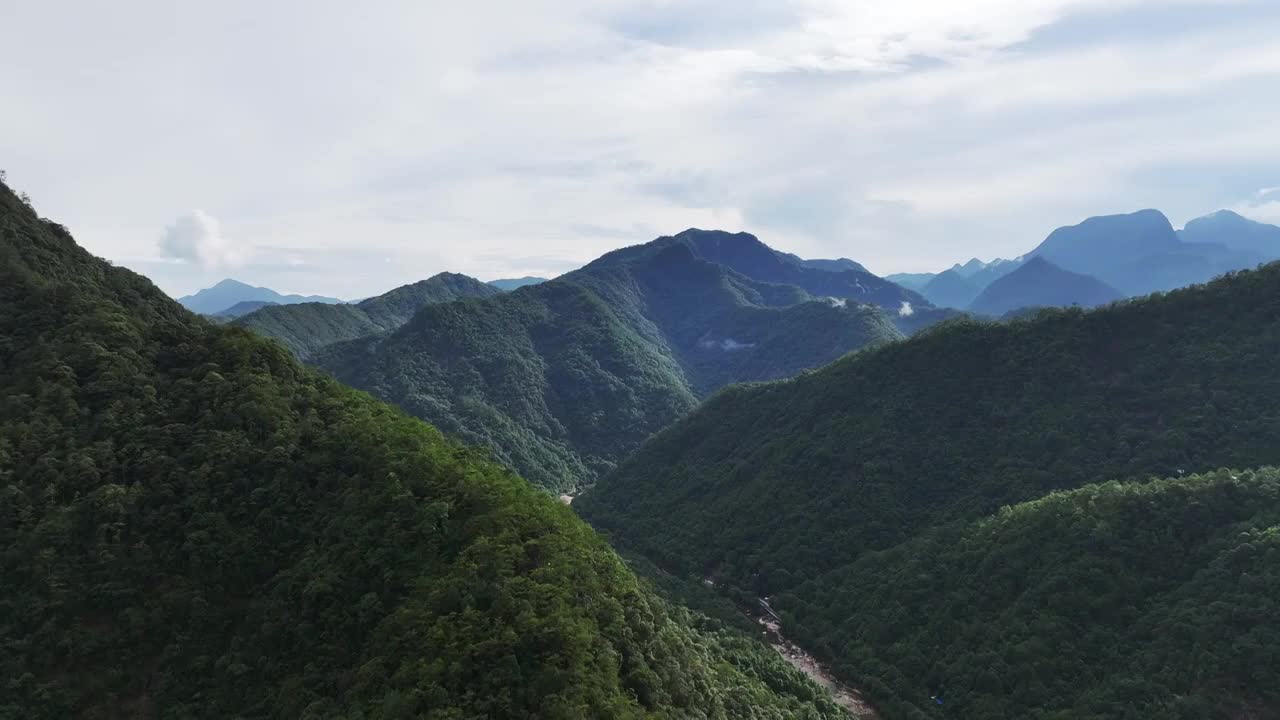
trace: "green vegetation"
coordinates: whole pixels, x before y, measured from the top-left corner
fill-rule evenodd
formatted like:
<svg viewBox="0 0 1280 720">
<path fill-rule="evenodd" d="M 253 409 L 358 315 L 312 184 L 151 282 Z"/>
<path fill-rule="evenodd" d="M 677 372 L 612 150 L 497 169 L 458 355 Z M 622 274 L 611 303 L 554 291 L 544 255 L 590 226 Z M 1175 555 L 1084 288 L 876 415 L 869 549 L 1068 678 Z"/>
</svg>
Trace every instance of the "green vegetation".
<svg viewBox="0 0 1280 720">
<path fill-rule="evenodd" d="M 1268 717 L 1280 710 L 1280 472 L 1271 469 L 1255 472 L 1218 471 L 1207 475 L 1142 483 L 1094 485 L 1002 509 L 998 514 L 962 528 L 938 531 L 884 552 L 869 553 L 855 563 L 773 600 L 791 626 L 801 640 L 839 655 L 841 674 L 862 680 L 892 717 L 1049 718 L 1081 720 Z M 929 707 L 933 695 L 945 698 L 941 708 Z"/>
<path fill-rule="evenodd" d="M 1134 487 L 1111 485 L 1033 504 L 1038 529 L 1010 524 L 984 547 L 980 520 L 999 509 L 1084 485 L 1280 463 L 1280 264 L 1228 275 L 1213 283 L 1095 310 L 1047 310 L 1006 325 L 954 319 L 900 343 L 860 353 L 790 381 L 728 388 L 645 446 L 573 505 L 587 519 L 667 570 L 691 577 L 710 575 L 737 601 L 774 594 L 789 630 L 884 704 L 888 716 L 1019 717 L 1229 717 L 1234 702 L 1266 714 L 1280 712 L 1274 692 L 1276 605 L 1263 602 L 1276 589 L 1263 561 L 1275 557 L 1275 473 L 1248 474 L 1239 484 L 1220 475 Z M 1094 537 L 1079 565 L 1065 565 L 1060 576 L 1040 577 L 1033 570 L 1082 553 L 1076 522 L 1108 524 L 1106 513 L 1088 503 L 1114 497 L 1134 514 L 1153 513 L 1141 522 L 1122 516 L 1134 532 L 1156 534 L 1126 556 L 1122 530 Z M 1072 583 L 1094 592 L 1098 605 L 1078 606 Z M 958 694 L 957 703 L 929 706 L 933 693 Z M 995 683 L 981 671 L 994 665 L 1012 673 Z M 1069 643 L 1064 626 L 1081 636 L 1096 621 L 1099 632 Z M 1244 672 L 1249 663 L 1266 659 L 1272 670 Z M 1232 553 L 1252 542 L 1261 559 Z M 1209 596 L 1240 592 L 1223 607 Z M 1125 562 L 1145 569 L 1116 577 Z M 973 594 L 989 578 L 993 584 L 985 598 Z M 1247 565 L 1249 577 L 1228 574 Z"/>
<path fill-rule="evenodd" d="M 267 306 L 238 318 L 233 323 L 250 329 L 257 333 L 280 341 L 298 357 L 304 360 L 325 346 L 397 329 L 407 323 L 416 311 L 429 304 L 442 303 L 464 298 L 487 297 L 500 294 L 500 289 L 464 275 L 449 273 L 440 273 L 426 280 L 397 288 L 382 295 L 354 304 L 305 303 Z"/>
<path fill-rule="evenodd" d="M 0 718 L 47 719 L 72 717 L 407 718 L 835 718 L 840 712 L 768 648 L 657 599 L 568 508 L 426 425 L 299 365 L 285 350 L 242 329 L 214 325 L 187 312 L 138 275 L 108 265 L 81 250 L 62 227 L 41 220 L 0 184 L 0 578 Z"/>
<path fill-rule="evenodd" d="M 310 359 L 345 382 L 394 403 L 446 432 L 492 449 L 496 457 L 538 485 L 565 492 L 592 483 L 652 435 L 694 407 L 698 398 L 728 383 L 784 377 L 833 360 L 852 350 L 902 336 L 878 308 L 816 300 L 799 287 L 754 281 L 724 266 L 698 258 L 686 244 L 659 242 L 618 252 L 558 279 L 492 298 L 427 306 L 397 332 L 329 346 Z M 851 275 L 806 269 L 822 276 Z"/>
</svg>

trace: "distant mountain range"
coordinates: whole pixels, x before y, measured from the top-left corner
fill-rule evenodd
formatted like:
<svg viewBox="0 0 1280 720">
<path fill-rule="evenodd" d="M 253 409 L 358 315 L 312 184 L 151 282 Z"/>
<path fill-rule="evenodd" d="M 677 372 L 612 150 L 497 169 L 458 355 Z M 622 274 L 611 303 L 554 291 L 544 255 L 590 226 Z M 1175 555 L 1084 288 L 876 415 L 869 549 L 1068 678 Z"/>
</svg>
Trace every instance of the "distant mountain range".
<svg viewBox="0 0 1280 720">
<path fill-rule="evenodd" d="M 1021 308 L 1078 306 L 1088 308 L 1119 300 L 1124 296 L 1120 292 L 1091 276 L 1063 270 L 1041 256 L 1035 256 L 991 283 L 968 305 L 971 311 L 984 315 L 999 316 Z"/>
<path fill-rule="evenodd" d="M 247 302 L 263 302 L 283 305 L 307 302 L 316 302 L 330 304 L 343 303 L 340 299 L 323 296 L 305 296 L 293 294 L 286 295 L 264 287 L 257 287 L 231 279 L 225 279 L 212 287 L 201 290 L 193 294 L 178 298 L 178 302 L 194 312 L 209 315 L 226 315 L 237 305 Z"/>
<path fill-rule="evenodd" d="M 915 290 L 937 306 L 987 312 L 973 304 L 988 286 L 1034 256 L 1044 258 L 1062 270 L 1091 277 L 1128 298 L 1200 283 L 1229 271 L 1250 268 L 1267 261 L 1280 258 L 1280 227 L 1257 222 L 1225 210 L 1188 222 L 1184 230 L 1176 231 L 1160 211 L 1149 209 L 1133 213 L 1089 218 L 1076 225 L 1059 228 L 1028 253 L 1012 260 L 998 259 L 987 263 L 974 259 L 939 273 L 904 273 L 885 278 Z M 1034 297 L 1018 298 L 1010 294 L 1007 286 L 1000 306 L 1023 301 L 1027 307 L 1038 300 Z"/>
<path fill-rule="evenodd" d="M 489 281 L 488 284 L 504 291 L 511 291 L 526 286 L 539 284 L 547 281 L 547 278 L 531 276 L 508 279 L 498 279 Z"/>
<path fill-rule="evenodd" d="M 451 433 L 491 448 L 497 457 L 534 482 L 560 491 L 592 482 L 651 435 L 692 408 L 698 400 L 728 383 L 783 378 L 830 361 L 852 350 L 893 340 L 941 314 L 920 296 L 841 261 L 810 268 L 801 259 L 776 252 L 750 234 L 691 230 L 609 253 L 579 270 L 517 292 L 463 302 L 426 305 L 400 329 L 325 346 L 311 353 L 310 360 L 347 383 L 391 401 Z"/>
<path fill-rule="evenodd" d="M 257 300 L 239 302 L 232 306 L 226 309 L 216 313 L 212 313 L 213 317 L 230 320 L 248 314 L 264 307 L 275 306 L 280 304 L 272 301 Z"/>
<path fill-rule="evenodd" d="M 301 303 L 285 305 L 273 304 L 237 318 L 234 324 L 251 329 L 260 334 L 280 341 L 301 359 L 306 359 L 317 350 L 328 345 L 397 329 L 406 323 L 418 310 L 427 305 L 467 298 L 478 298 L 500 295 L 503 291 L 492 285 L 460 274 L 440 273 L 426 280 L 400 287 L 381 295 L 352 304 Z"/>
</svg>

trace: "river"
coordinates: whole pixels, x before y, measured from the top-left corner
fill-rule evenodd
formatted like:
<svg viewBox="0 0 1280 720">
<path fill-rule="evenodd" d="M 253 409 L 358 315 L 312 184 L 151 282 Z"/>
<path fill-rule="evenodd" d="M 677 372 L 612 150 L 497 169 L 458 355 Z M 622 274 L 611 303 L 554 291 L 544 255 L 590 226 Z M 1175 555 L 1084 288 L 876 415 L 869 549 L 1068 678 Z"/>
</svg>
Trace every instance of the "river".
<svg viewBox="0 0 1280 720">
<path fill-rule="evenodd" d="M 760 599 L 760 605 L 764 613 L 756 619 L 764 627 L 771 645 L 786 661 L 803 672 L 819 685 L 828 691 L 837 704 L 846 709 L 855 718 L 862 720 L 880 720 L 880 716 L 858 691 L 838 681 L 810 654 L 786 638 L 782 633 L 780 619 L 765 599 Z"/>
</svg>

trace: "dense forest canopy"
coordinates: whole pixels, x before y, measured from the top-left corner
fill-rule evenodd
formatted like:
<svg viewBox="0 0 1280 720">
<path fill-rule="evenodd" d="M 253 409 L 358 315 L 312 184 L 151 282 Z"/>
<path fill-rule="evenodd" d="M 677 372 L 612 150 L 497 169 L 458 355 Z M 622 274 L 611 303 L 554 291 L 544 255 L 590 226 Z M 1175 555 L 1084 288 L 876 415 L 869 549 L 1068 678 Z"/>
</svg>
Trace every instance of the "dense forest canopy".
<svg viewBox="0 0 1280 720">
<path fill-rule="evenodd" d="M 901 624 L 910 620 L 936 629 L 939 644 L 955 629 L 934 611 L 971 624 L 960 575 L 922 578 L 920 587 L 960 595 L 939 611 L 916 585 L 901 587 L 901 570 L 878 562 L 876 553 L 917 565 L 943 545 L 912 545 L 948 527 L 962 527 L 1007 506 L 1093 483 L 1177 476 L 1225 467 L 1256 467 L 1280 462 L 1280 264 L 1232 274 L 1208 284 L 1094 310 L 1047 310 L 1007 324 L 952 320 L 902 342 L 857 354 L 791 381 L 728 388 L 650 442 L 574 504 L 576 509 L 624 547 L 639 551 L 670 572 L 715 578 L 720 588 L 744 603 L 759 595 L 777 595 L 788 625 L 855 679 L 884 699 L 912 698 L 929 683 L 963 687 L 967 703 L 942 712 L 959 717 L 1019 716 L 1030 707 L 1049 717 L 1114 716 L 1081 703 L 1094 696 L 1089 685 L 991 704 L 1008 693 L 1004 685 L 978 682 L 956 668 L 986 659 L 952 647 L 922 661 Z M 1253 516 L 1206 516 L 1203 532 L 1273 532 L 1273 473 L 1250 475 L 1259 499 Z M 1181 533 L 1171 518 L 1201 506 L 1175 485 L 1161 497 L 1155 532 Z M 1174 576 L 1156 561 L 1153 581 L 1179 587 L 1188 572 L 1208 571 L 1216 544 Z M 1038 542 L 1010 552 L 1032 555 L 1070 552 L 1074 538 L 1042 533 Z M 1099 645 L 1057 646 L 1064 668 L 1105 658 Z M 1100 565 L 1077 568 L 1085 587 L 1120 548 L 1096 547 Z M 1243 638 L 1235 619 L 1204 619 L 1205 631 Z M 1113 652 L 1147 651 L 1152 637 L 1119 638 Z M 1037 605 L 1024 614 L 1032 640 L 1042 637 L 1032 617 L 1043 611 L 1047 622 L 1066 622 Z M 1249 678 L 1239 681 L 1273 712 L 1276 700 Z M 1172 681 L 1144 688 L 1142 698 L 1162 687 L 1196 695 Z M 1122 684 L 1097 690 L 1107 699 L 1134 690 Z M 1269 605 L 1256 615 L 1274 629 L 1280 622 Z M 1200 674 L 1197 683 L 1232 683 L 1234 679 Z M 1268 580 L 1248 591 L 1247 603 L 1259 600 Z M 1250 694 L 1229 690 L 1222 695 L 1247 704 Z M 1155 562 L 1171 545 L 1144 549 Z M 997 643 L 1009 666 L 1018 653 Z M 1205 705 L 1178 705 L 1187 718 Z M 1193 651 L 1184 637 L 1169 652 Z M 1131 670 L 1120 678 L 1141 679 L 1145 671 Z"/>
<path fill-rule="evenodd" d="M 352 304 L 305 303 L 264 307 L 236 319 L 234 323 L 281 342 L 300 359 L 305 359 L 326 346 L 371 335 L 393 331 L 406 324 L 418 310 L 427 305 L 467 298 L 495 296 L 502 292 L 498 287 L 455 273 L 441 273 L 425 280 L 397 288 L 381 295 Z"/>
<path fill-rule="evenodd" d="M 41 219 L 0 184 L 0 578 L 0 717 L 29 719 L 155 717 L 280 717 L 581 718 L 585 717 L 836 718 L 841 711 L 768 648 L 658 599 L 569 508 L 417 420 L 300 366 L 283 348 L 240 329 L 214 325 L 170 301 L 144 278 L 91 257 L 59 226 Z"/>
<path fill-rule="evenodd" d="M 352 386 L 368 391 L 472 443 L 491 447 L 497 458 L 541 486 L 567 492 L 591 483 L 654 434 L 693 408 L 701 397 L 728 383 L 785 377 L 835 359 L 852 350 L 903 337 L 890 315 L 877 306 L 813 296 L 800 286 L 760 281 L 700 256 L 691 245 L 667 239 L 620 251 L 560 278 L 495 297 L 425 306 L 403 327 L 392 333 L 331 345 L 316 353 L 310 360 Z M 764 258 L 768 267 L 831 278 L 855 277 L 858 271 L 832 272 L 792 265 L 752 237 L 722 235 L 721 256 L 736 242 L 746 247 L 738 255 Z"/>
<path fill-rule="evenodd" d="M 884 552 L 868 553 L 856 562 L 773 600 L 797 638 L 839 660 L 836 668 L 876 694 L 889 717 L 1056 718 L 1079 720 L 1274 717 L 1280 712 L 1280 471 L 1227 471 L 1147 482 L 1092 485 L 1006 508 L 975 523 L 932 532 Z M 934 696 L 944 697 L 943 707 L 929 707 Z"/>
</svg>

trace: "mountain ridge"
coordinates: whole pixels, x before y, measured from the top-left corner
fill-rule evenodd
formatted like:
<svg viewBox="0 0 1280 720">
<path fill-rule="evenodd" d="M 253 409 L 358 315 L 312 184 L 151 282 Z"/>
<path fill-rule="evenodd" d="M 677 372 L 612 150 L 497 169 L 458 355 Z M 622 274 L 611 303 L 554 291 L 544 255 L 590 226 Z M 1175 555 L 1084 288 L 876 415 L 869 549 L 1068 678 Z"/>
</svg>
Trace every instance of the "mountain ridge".
<svg viewBox="0 0 1280 720">
<path fill-rule="evenodd" d="M 822 364 L 852 350 L 903 336 L 882 309 L 812 296 L 799 287 L 754 280 L 726 266 L 701 257 L 696 243 L 670 237 L 619 250 L 552 281 L 491 298 L 422 308 L 407 325 L 394 332 L 330 346 L 313 360 L 343 381 L 388 400 L 473 443 L 490 447 L 498 458 L 538 484 L 561 492 L 588 485 L 649 436 L 692 408 L 702 396 L 730 382 L 781 377 Z M 758 259 L 772 272 L 859 276 L 793 267 L 755 239 L 742 237 L 746 252 L 720 247 L 741 265 Z"/>
<path fill-rule="evenodd" d="M 308 302 L 317 302 L 329 304 L 336 304 L 344 302 L 336 298 L 316 295 L 281 294 L 269 288 L 253 286 L 233 279 L 227 278 L 208 288 L 200 290 L 193 294 L 177 298 L 178 302 L 194 312 L 211 315 L 220 313 L 239 303 L 247 301 L 262 301 L 273 302 L 281 305 Z"/>
<path fill-rule="evenodd" d="M 980 672 L 1008 657 L 1039 658 L 1052 636 L 1036 634 L 1033 616 L 984 636 L 988 620 L 955 615 L 989 575 L 1023 567 L 980 569 L 983 553 L 954 560 L 978 564 L 971 578 L 948 569 L 912 571 L 930 558 L 911 543 L 981 521 L 1002 509 L 1095 484 L 1130 483 L 1233 468 L 1274 466 L 1280 459 L 1280 264 L 1230 273 L 1210 283 L 1093 309 L 1052 309 L 1007 324 L 956 318 L 902 341 L 863 351 L 789 380 L 725 388 L 648 442 L 574 502 L 574 509 L 626 550 L 638 552 L 676 576 L 714 581 L 716 589 L 741 605 L 770 597 L 790 633 L 878 703 L 889 717 L 928 718 L 929 695 L 944 696 L 956 717 L 1110 718 L 1159 716 L 1169 706 L 1185 717 L 1215 717 L 1216 702 L 1280 710 L 1269 670 L 1257 681 L 1242 679 L 1224 689 L 1186 664 L 1128 669 L 1113 682 L 1048 682 L 1040 689 L 1015 666 L 1007 677 L 1028 689 L 1007 692 L 1000 676 Z M 1140 635 L 1113 640 L 1091 635 L 1088 645 L 1057 644 L 1064 666 L 1110 670 L 1107 652 L 1135 659 L 1158 648 Z M 1265 489 L 1265 512 L 1237 528 L 1229 517 L 1215 531 L 1225 544 L 1246 531 L 1268 538 L 1280 524 L 1280 497 Z M 1239 581 L 1240 607 L 1257 607 L 1264 637 L 1274 637 L 1280 610 L 1263 589 L 1280 580 L 1269 575 L 1255 586 Z M 1247 635 L 1217 611 L 1196 620 L 1206 633 L 1218 633 L 1213 666 L 1245 671 L 1232 663 L 1230 643 Z M 899 622 L 925 623 L 957 644 L 939 648 L 936 658 L 893 643 L 904 634 Z M 1201 517 L 1194 502 L 1179 503 L 1175 488 L 1160 527 Z M 1105 591 L 1108 573 L 1090 574 L 1084 569 L 1058 586 L 1066 598 L 1072 583 Z M 929 614 L 921 586 L 956 598 L 941 617 Z M 1180 634 L 1166 649 L 1172 659 L 1194 657 L 1197 638 Z M 1169 606 L 1153 622 L 1164 628 L 1203 603 Z M 1063 605 L 1031 605 L 1056 622 L 1078 622 Z M 1107 612 L 1124 612 L 1124 597 L 1098 596 Z M 1156 563 L 1176 549 L 1158 545 L 1141 554 Z M 1051 548 L 1021 547 L 1022 563 Z M 1216 572 L 1212 552 L 1193 571 Z M 1074 545 L 1074 536 L 1056 534 L 1044 542 Z M 1177 584 L 1158 565 L 1154 582 Z M 993 613 L 1029 610 L 1016 605 L 994 605 Z M 879 609 L 858 603 L 863 595 L 885 602 Z M 1123 711 L 1127 691 L 1142 710 Z M 1106 533 L 1093 548 L 1104 563 Z M 1199 598 L 1213 586 L 1186 587 Z M 877 557 L 907 564 L 877 565 Z"/>
<path fill-rule="evenodd" d="M 503 292 L 499 288 L 460 274 L 443 272 L 421 281 L 401 286 L 381 295 L 350 304 L 302 303 L 270 306 L 234 319 L 233 324 L 250 329 L 259 334 L 280 341 L 298 357 L 305 360 L 326 346 L 395 330 L 403 325 L 423 306 L 466 298 L 495 296 Z"/>
<path fill-rule="evenodd" d="M 1089 308 L 1119 300 L 1124 297 L 1122 293 L 1091 276 L 1064 270 L 1037 254 L 1016 269 L 992 282 L 970 303 L 969 310 L 979 313 L 999 317 L 1015 310 L 1033 307 L 1058 307 L 1077 306 Z"/>
<path fill-rule="evenodd" d="M 41 220 L 0 182 L 0 558 L 7 589 L 0 597 L 0 627 L 0 674 L 7 678 L 0 714 L 17 717 L 542 717 L 839 718 L 843 714 L 822 692 L 767 647 L 658 599 L 569 508 L 424 424 L 299 365 L 280 345 L 194 316 L 144 278 L 88 255 L 62 227 Z"/>
</svg>

